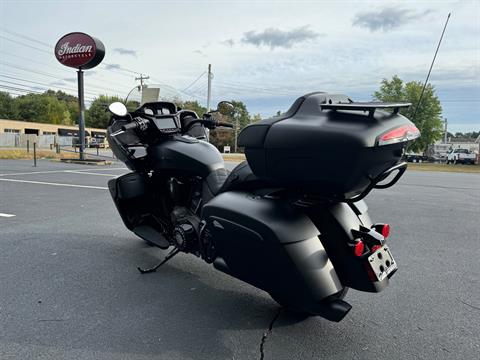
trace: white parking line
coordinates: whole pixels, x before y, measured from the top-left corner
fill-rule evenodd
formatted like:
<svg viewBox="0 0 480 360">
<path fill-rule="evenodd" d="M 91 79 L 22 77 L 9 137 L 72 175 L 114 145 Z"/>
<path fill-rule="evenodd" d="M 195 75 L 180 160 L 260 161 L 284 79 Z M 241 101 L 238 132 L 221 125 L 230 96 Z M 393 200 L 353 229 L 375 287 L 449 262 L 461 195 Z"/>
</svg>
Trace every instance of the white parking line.
<svg viewBox="0 0 480 360">
<path fill-rule="evenodd" d="M 87 175 L 104 176 L 111 177 L 115 177 L 118 175 L 112 174 L 96 173 L 81 171 L 69 170 L 65 170 L 65 173 L 85 174 Z"/>
<path fill-rule="evenodd" d="M 125 167 L 121 167 L 123 168 L 105 168 L 87 169 L 71 169 L 73 170 L 82 172 L 87 171 L 109 171 L 122 170 L 126 170 L 128 171 L 129 169 Z"/>
<path fill-rule="evenodd" d="M 4 217 L 11 218 L 9 217 L 14 217 L 16 216 L 12 214 L 0 213 L 0 217 Z"/>
<path fill-rule="evenodd" d="M 56 173 L 67 173 L 65 172 L 81 173 L 95 175 L 99 175 L 96 173 L 90 173 L 86 171 L 101 171 L 122 170 L 129 170 L 126 168 L 109 168 L 107 169 L 86 169 L 88 170 L 82 169 L 60 170 L 43 171 L 15 173 L 6 173 L 0 174 L 0 177 L 7 176 L 28 175 Z M 112 176 L 114 175 L 107 174 L 103 174 L 106 176 Z"/>
<path fill-rule="evenodd" d="M 26 183 L 56 186 L 71 187 L 82 188 L 95 189 L 106 190 L 109 188 L 105 187 L 94 186 L 82 185 L 71 184 L 57 183 L 46 182 L 36 181 L 29 181 L 25 180 L 13 179 L 0 178 L 0 182 L 1 181 L 11 182 Z"/>
</svg>

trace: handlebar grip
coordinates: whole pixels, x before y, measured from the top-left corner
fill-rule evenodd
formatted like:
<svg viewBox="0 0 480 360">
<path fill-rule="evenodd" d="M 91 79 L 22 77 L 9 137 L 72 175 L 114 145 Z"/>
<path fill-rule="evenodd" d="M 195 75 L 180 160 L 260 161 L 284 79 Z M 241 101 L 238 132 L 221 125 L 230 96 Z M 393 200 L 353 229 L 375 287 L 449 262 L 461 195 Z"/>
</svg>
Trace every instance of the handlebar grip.
<svg viewBox="0 0 480 360">
<path fill-rule="evenodd" d="M 141 131 L 146 131 L 148 127 L 149 121 L 150 120 L 146 119 L 139 117 L 135 117 L 132 122 L 128 123 L 125 125 L 123 125 L 121 129 L 124 131 L 130 130 L 133 129 L 138 129 Z"/>
<path fill-rule="evenodd" d="M 224 122 L 218 122 L 217 126 L 232 128 L 234 127 L 233 124 L 228 123 Z"/>
<path fill-rule="evenodd" d="M 121 129 L 122 131 L 126 131 L 137 128 L 138 127 L 138 123 L 134 121 L 129 123 L 128 123 L 122 126 Z"/>
</svg>

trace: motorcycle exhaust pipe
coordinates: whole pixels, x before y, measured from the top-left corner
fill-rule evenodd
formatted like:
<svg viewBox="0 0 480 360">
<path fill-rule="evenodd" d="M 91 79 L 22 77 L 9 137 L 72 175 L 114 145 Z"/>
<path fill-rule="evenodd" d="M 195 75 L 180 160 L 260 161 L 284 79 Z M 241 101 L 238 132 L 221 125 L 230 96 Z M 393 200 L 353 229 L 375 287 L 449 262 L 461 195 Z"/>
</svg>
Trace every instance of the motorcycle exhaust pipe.
<svg viewBox="0 0 480 360">
<path fill-rule="evenodd" d="M 321 307 L 318 311 L 320 315 L 328 320 L 336 322 L 340 322 L 348 313 L 351 310 L 352 306 L 348 303 L 340 299 L 334 299 L 330 300 L 321 302 Z"/>
</svg>

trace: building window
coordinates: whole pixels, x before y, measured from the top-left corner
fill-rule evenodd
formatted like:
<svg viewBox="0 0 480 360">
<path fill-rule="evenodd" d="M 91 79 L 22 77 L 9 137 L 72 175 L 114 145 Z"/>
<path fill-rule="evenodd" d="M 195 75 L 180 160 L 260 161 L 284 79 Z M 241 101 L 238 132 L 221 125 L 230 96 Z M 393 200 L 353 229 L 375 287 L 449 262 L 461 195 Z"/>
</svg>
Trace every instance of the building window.
<svg viewBox="0 0 480 360">
<path fill-rule="evenodd" d="M 20 129 L 6 129 L 8 128 L 4 129 L 4 132 L 7 133 L 14 133 L 18 134 L 20 133 Z"/>
<path fill-rule="evenodd" d="M 56 132 L 47 131 L 43 131 L 42 134 L 45 135 L 56 135 Z"/>
</svg>

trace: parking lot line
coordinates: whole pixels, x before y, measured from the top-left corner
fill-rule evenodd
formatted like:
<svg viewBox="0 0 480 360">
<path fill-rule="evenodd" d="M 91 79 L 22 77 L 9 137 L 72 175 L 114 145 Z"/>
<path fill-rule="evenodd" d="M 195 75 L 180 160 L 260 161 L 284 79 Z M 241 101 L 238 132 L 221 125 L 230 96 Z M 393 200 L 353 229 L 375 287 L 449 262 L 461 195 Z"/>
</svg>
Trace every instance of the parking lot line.
<svg viewBox="0 0 480 360">
<path fill-rule="evenodd" d="M 6 217 L 8 218 L 13 217 L 16 215 L 12 214 L 0 213 L 0 217 Z"/>
<path fill-rule="evenodd" d="M 89 175 L 101 176 L 114 177 L 118 176 L 116 174 L 112 174 L 96 173 L 82 171 L 68 170 L 63 171 L 66 173 L 82 174 Z"/>
<path fill-rule="evenodd" d="M 44 185 L 58 186 L 69 187 L 84 188 L 93 189 L 106 190 L 109 188 L 105 187 L 94 186 L 84 185 L 69 184 L 61 183 L 53 183 L 49 182 L 33 181 L 26 180 L 12 179 L 0 178 L 0 181 L 10 182 L 25 183 Z"/>
<path fill-rule="evenodd" d="M 122 170 L 129 170 L 126 168 L 109 168 L 107 169 L 86 169 L 88 170 L 82 169 L 61 170 L 39 171 L 26 172 L 14 173 L 6 173 L 0 174 L 0 177 L 7 176 L 27 175 L 44 174 L 64 173 L 69 172 L 87 174 L 96 175 L 100 175 L 96 173 L 91 173 L 91 171 L 101 171 Z M 109 176 L 113 176 L 115 175 L 106 174 L 102 174 L 101 175 Z"/>
<path fill-rule="evenodd" d="M 0 176 L 12 176 L 21 175 L 40 174 L 58 173 L 62 173 L 66 171 L 64 170 L 52 170 L 48 171 L 34 171 L 30 172 L 14 173 L 6 173 L 0 174 Z"/>
</svg>

